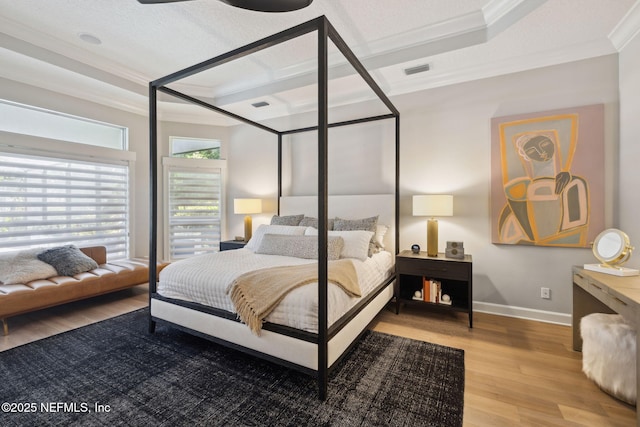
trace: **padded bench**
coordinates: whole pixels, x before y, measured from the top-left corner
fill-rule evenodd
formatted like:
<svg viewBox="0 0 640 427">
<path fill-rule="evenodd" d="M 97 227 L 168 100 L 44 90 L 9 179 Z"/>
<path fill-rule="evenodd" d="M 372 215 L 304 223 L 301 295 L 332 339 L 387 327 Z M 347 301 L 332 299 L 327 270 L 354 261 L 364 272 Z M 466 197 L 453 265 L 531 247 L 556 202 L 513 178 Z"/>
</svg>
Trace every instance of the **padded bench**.
<svg viewBox="0 0 640 427">
<path fill-rule="evenodd" d="M 23 284 L 0 284 L 0 319 L 2 319 L 4 334 L 8 336 L 8 327 L 7 318 L 18 315 L 66 303 L 125 289 L 148 282 L 149 273 L 147 260 L 138 258 L 107 262 L 107 254 L 105 246 L 95 246 L 79 249 L 85 254 L 97 262 L 98 268 L 71 277 L 67 276 L 56 276 L 45 279 L 36 280 Z M 163 267 L 167 264 L 158 264 L 158 273 Z"/>
</svg>

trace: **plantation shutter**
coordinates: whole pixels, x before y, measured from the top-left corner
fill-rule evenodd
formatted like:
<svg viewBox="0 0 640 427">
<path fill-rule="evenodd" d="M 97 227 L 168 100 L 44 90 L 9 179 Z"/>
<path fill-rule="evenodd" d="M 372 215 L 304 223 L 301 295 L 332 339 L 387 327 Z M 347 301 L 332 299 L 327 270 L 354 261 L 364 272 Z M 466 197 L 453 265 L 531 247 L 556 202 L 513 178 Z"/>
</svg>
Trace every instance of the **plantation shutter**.
<svg viewBox="0 0 640 427">
<path fill-rule="evenodd" d="M 79 247 L 102 245 L 106 247 L 109 259 L 119 259 L 128 257 L 129 226 L 128 215 L 129 181 L 129 167 L 127 162 L 106 163 L 8 153 L 0 153 L 0 249 L 13 250 L 74 244 Z"/>
<path fill-rule="evenodd" d="M 165 181 L 167 185 L 167 235 L 169 255 L 169 260 L 175 260 L 195 255 L 214 252 L 218 252 L 221 235 L 222 193 L 222 184 L 223 171 L 222 167 L 213 167 L 209 165 L 221 165 L 220 161 L 189 159 L 164 158 L 165 172 Z"/>
</svg>

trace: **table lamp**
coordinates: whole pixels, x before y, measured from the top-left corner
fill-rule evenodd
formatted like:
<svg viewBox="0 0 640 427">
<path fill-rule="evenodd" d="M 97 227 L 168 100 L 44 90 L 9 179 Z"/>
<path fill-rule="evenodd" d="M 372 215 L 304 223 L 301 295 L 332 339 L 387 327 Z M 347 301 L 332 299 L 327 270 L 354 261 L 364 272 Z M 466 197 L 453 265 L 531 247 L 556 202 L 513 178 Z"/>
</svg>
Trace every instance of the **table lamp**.
<svg viewBox="0 0 640 427">
<path fill-rule="evenodd" d="M 244 199 L 234 199 L 234 214 L 245 214 L 244 223 L 244 241 L 247 242 L 251 239 L 252 233 L 252 219 L 250 215 L 260 213 L 262 212 L 262 199 L 251 199 L 248 198 Z"/>
<path fill-rule="evenodd" d="M 427 223 L 427 256 L 437 257 L 438 251 L 438 221 L 433 217 L 440 216 L 453 216 L 453 195 L 413 195 L 413 216 L 427 216 L 431 217 Z"/>
</svg>

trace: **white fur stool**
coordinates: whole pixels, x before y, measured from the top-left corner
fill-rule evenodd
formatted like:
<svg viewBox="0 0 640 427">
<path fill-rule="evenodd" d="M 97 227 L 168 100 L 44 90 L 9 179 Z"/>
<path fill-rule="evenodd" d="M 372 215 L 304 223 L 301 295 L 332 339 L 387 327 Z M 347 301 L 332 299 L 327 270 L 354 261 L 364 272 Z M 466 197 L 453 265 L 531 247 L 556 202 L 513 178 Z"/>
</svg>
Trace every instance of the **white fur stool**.
<svg viewBox="0 0 640 427">
<path fill-rule="evenodd" d="M 583 342 L 583 358 L 582 369 L 588 378 L 592 380 L 603 390 L 609 394 L 634 406 L 636 402 L 636 332 L 633 326 L 626 321 L 621 315 L 614 314 L 594 313 L 582 318 L 580 325 L 581 335 Z"/>
</svg>

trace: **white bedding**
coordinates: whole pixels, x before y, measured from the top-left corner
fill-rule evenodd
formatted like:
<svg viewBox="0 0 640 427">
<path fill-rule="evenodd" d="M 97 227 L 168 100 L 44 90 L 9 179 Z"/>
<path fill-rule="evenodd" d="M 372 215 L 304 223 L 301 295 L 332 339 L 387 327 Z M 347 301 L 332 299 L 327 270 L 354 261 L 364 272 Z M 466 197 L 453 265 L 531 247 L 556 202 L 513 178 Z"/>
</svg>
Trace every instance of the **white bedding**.
<svg viewBox="0 0 640 427">
<path fill-rule="evenodd" d="M 275 255 L 257 254 L 246 248 L 188 258 L 171 264 L 161 271 L 156 292 L 165 297 L 194 302 L 235 313 L 234 307 L 227 293 L 228 288 L 235 278 L 246 272 L 272 266 L 298 265 L 318 262 L 313 260 Z M 272 323 L 284 325 L 311 332 L 317 332 L 317 282 L 293 289 L 265 320 Z M 353 259 L 363 297 L 369 293 L 387 277 L 392 266 L 393 258 L 389 252 L 383 251 L 363 261 Z M 328 322 L 330 326 L 361 299 L 350 297 L 336 285 L 330 283 L 328 290 Z"/>
</svg>

